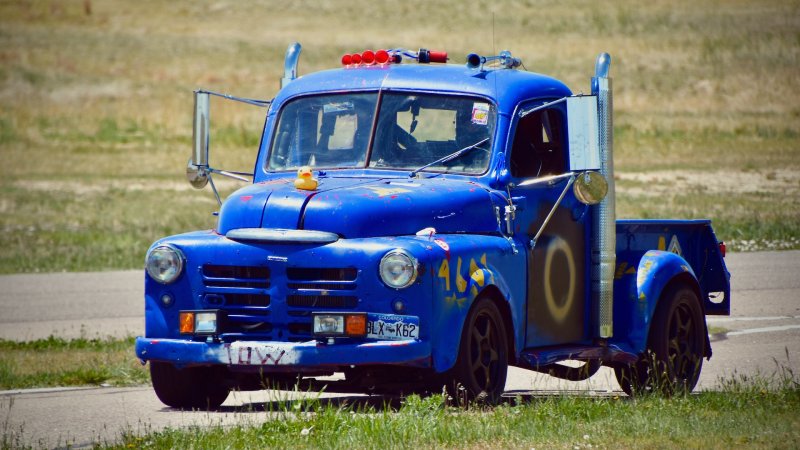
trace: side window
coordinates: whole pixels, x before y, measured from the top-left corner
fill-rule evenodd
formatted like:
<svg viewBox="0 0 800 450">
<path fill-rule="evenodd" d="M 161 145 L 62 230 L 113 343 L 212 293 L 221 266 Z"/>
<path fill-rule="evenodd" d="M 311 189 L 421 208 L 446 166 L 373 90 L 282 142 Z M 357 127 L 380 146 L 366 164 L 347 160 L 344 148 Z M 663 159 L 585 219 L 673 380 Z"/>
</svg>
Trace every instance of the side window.
<svg viewBox="0 0 800 450">
<path fill-rule="evenodd" d="M 514 137 L 511 155 L 511 173 L 513 177 L 527 178 L 558 174 L 563 173 L 566 168 L 566 160 L 564 152 L 563 134 L 563 120 L 561 111 L 555 108 L 541 110 L 530 114 L 519 120 Z"/>
</svg>

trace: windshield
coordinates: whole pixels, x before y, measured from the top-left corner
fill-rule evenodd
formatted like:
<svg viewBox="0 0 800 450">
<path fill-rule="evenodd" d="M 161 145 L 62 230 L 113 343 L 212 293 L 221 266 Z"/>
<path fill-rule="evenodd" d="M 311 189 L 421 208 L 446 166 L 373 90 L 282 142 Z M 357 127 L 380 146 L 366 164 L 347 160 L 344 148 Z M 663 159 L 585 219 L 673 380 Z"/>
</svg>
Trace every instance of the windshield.
<svg viewBox="0 0 800 450">
<path fill-rule="evenodd" d="M 495 109 L 488 101 L 474 98 L 428 94 L 384 93 L 381 98 L 378 119 L 374 120 L 379 93 L 373 93 L 328 95 L 298 98 L 290 102 L 282 109 L 267 165 L 267 170 L 295 170 L 304 165 L 319 168 L 384 168 L 477 174 L 485 171 L 488 165 L 495 120 Z M 371 129 L 374 123 L 376 128 L 370 150 Z M 475 147 L 468 152 L 457 152 L 468 147 Z"/>
</svg>

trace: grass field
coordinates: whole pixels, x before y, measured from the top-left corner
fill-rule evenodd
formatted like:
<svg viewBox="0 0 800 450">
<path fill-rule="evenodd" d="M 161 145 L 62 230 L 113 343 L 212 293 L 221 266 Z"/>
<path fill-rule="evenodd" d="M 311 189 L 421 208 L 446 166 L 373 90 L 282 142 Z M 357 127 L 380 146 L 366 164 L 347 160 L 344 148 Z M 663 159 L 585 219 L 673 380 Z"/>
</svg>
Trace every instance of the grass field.
<svg viewBox="0 0 800 450">
<path fill-rule="evenodd" d="M 192 90 L 199 87 L 267 100 L 277 92 L 285 47 L 295 39 L 304 45 L 300 73 L 337 66 L 341 54 L 371 47 L 445 48 L 457 63 L 469 52 L 488 54 L 507 48 L 522 58 L 527 69 L 560 77 L 575 91 L 588 91 L 596 55 L 603 50 L 612 53 L 616 116 L 615 134 L 619 217 L 713 218 L 718 234 L 733 250 L 800 248 L 800 23 L 800 1 L 668 1 L 643 4 L 633 1 L 606 3 L 567 0 L 471 2 L 469 8 L 454 0 L 387 2 L 359 0 L 334 1 L 180 2 L 159 1 L 22 0 L 0 2 L 0 228 L 6 237 L 0 252 L 0 273 L 140 268 L 148 244 L 164 235 L 213 226 L 216 204 L 210 192 L 193 192 L 182 179 L 190 149 Z M 223 168 L 248 170 L 252 165 L 263 119 L 263 110 L 215 100 L 212 104 L 213 162 Z"/>
<path fill-rule="evenodd" d="M 495 408 L 476 404 L 465 409 L 454 405 L 453 399 L 438 394 L 427 398 L 349 397 L 343 401 L 323 398 L 314 392 L 297 393 L 273 392 L 272 400 L 263 404 L 248 404 L 227 413 L 237 417 L 235 425 L 214 424 L 209 417 L 209 425 L 162 429 L 144 421 L 120 430 L 115 442 L 93 442 L 93 448 L 220 448 L 504 448 L 683 448 L 797 448 L 800 443 L 800 379 L 788 365 L 778 363 L 774 372 L 751 375 L 732 375 L 718 381 L 718 390 L 664 398 L 653 394 L 632 398 L 622 395 L 597 396 L 596 390 L 583 394 L 572 391 L 561 395 L 549 393 L 511 398 Z M 147 370 L 136 362 L 131 352 L 132 339 L 84 339 L 64 340 L 54 337 L 23 343 L 0 340 L 0 390 L 33 387 L 84 385 L 134 385 L 148 382 Z M 0 398 L 0 449 L 37 447 L 27 438 L 26 429 L 12 426 L 7 418 L 14 414 L 13 396 Z M 253 419 L 266 410 L 272 420 Z"/>
<path fill-rule="evenodd" d="M 796 414 L 800 404 L 800 392 L 796 378 L 783 371 L 773 378 L 731 378 L 719 392 L 707 392 L 670 398 L 647 396 L 641 398 L 611 397 L 602 398 L 571 395 L 511 399 L 509 403 L 493 408 L 473 408 L 466 410 L 454 407 L 441 395 L 421 399 L 415 396 L 405 398 L 400 405 L 344 405 L 328 404 L 312 395 L 308 400 L 275 402 L 268 405 L 276 420 L 241 425 L 201 427 L 155 431 L 143 426 L 123 431 L 121 442 L 111 448 L 314 448 L 348 449 L 421 448 L 559 448 L 587 449 L 596 448 L 697 448 L 710 449 L 749 448 L 796 448 L 800 443 L 800 419 Z"/>
<path fill-rule="evenodd" d="M 63 386 L 102 385 L 124 386 L 149 383 L 148 369 L 140 364 L 133 353 L 134 338 L 120 339 L 82 339 L 66 340 L 50 336 L 50 338 L 24 342 L 0 340 L 0 390 L 52 387 Z"/>
</svg>

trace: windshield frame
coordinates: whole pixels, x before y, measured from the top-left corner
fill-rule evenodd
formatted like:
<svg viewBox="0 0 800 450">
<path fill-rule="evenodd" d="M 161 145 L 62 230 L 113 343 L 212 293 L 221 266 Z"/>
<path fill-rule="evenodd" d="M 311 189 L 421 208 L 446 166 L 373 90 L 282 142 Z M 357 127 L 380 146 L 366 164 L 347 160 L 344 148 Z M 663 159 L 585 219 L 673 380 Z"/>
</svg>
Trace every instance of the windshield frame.
<svg viewBox="0 0 800 450">
<path fill-rule="evenodd" d="M 313 170 L 365 170 L 394 171 L 414 173 L 425 172 L 436 174 L 449 174 L 470 176 L 475 177 L 484 175 L 490 170 L 500 115 L 497 103 L 491 97 L 465 92 L 445 92 L 425 90 L 387 89 L 367 90 L 315 92 L 311 94 L 294 96 L 288 99 L 280 105 L 280 109 L 275 117 L 267 150 L 263 163 L 263 170 L 268 173 L 278 173 L 293 172 L 303 166 L 283 168 L 270 167 L 273 155 L 276 150 L 276 143 L 280 130 L 281 120 L 288 107 L 297 101 L 315 97 L 324 97 L 341 96 L 344 102 L 348 96 L 355 95 L 372 94 L 376 95 L 375 107 L 371 113 L 369 136 L 364 159 L 360 161 L 358 165 L 339 166 L 335 165 L 315 165 L 311 166 Z M 379 166 L 372 164 L 375 151 L 377 128 L 381 117 L 384 100 L 387 94 L 392 95 L 398 94 L 410 97 L 446 97 L 460 99 L 488 105 L 487 137 L 483 140 L 488 140 L 487 154 L 486 159 L 480 167 L 480 171 L 454 170 L 449 168 L 441 169 L 437 166 L 420 168 L 423 164 L 415 164 L 404 167 L 398 167 L 389 165 Z M 430 158 L 429 162 L 435 162 L 438 158 Z"/>
</svg>

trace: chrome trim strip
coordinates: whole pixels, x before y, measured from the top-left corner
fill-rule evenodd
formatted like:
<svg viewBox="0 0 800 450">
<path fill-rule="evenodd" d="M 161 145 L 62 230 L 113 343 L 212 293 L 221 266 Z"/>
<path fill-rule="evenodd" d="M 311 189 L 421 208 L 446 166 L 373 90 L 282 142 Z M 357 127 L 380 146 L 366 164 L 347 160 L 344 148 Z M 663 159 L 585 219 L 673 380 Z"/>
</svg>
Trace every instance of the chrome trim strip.
<svg viewBox="0 0 800 450">
<path fill-rule="evenodd" d="M 297 243 L 306 244 L 326 244 L 335 242 L 339 240 L 338 234 L 322 231 L 282 229 L 252 228 L 241 228 L 231 230 L 226 233 L 226 238 L 237 241 Z"/>
</svg>

